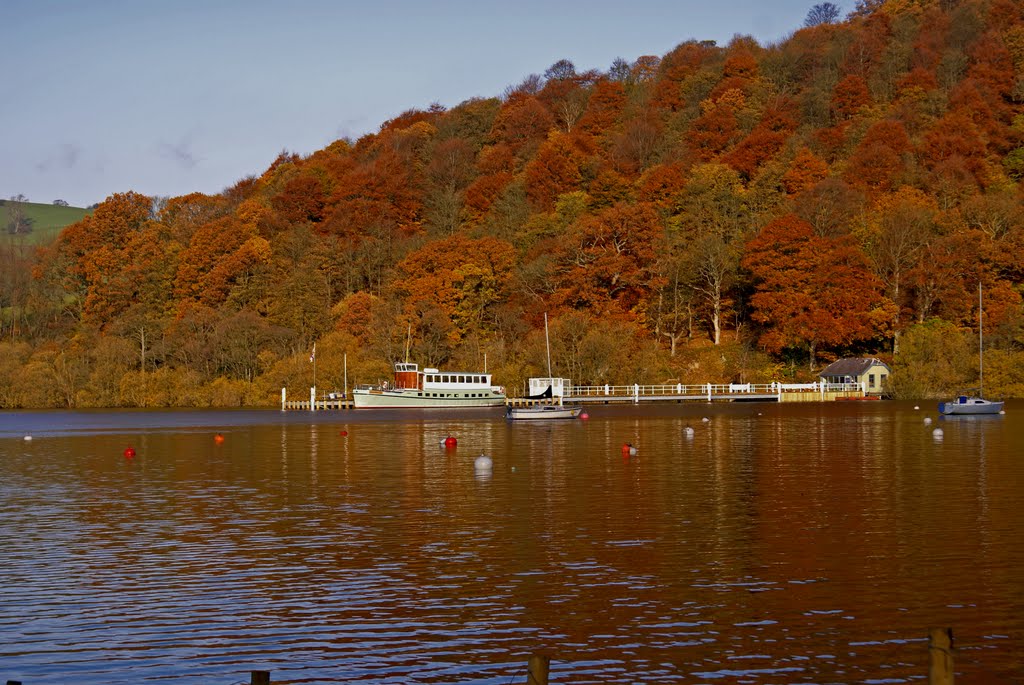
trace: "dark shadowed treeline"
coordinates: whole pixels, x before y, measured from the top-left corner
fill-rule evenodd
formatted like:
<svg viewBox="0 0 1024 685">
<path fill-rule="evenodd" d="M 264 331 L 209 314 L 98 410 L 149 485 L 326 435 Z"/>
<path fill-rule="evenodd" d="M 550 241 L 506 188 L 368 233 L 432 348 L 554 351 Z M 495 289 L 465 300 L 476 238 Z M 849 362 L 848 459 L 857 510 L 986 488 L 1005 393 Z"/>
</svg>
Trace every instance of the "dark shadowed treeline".
<svg viewBox="0 0 1024 685">
<path fill-rule="evenodd" d="M 977 287 L 985 285 L 986 390 L 1024 397 L 1024 205 L 1024 5 L 1014 0 L 892 0 L 864 2 L 844 22 L 815 21 L 775 46 L 738 36 L 726 46 L 689 41 L 662 56 L 616 61 L 607 72 L 579 72 L 567 59 L 507 90 L 503 97 L 406 112 L 358 141 L 340 140 L 306 158 L 283 152 L 266 171 L 213 196 L 198 194 L 158 200 L 129 192 L 112 196 L 36 255 L 10 243 L 0 251 L 0 407 L 75 406 L 269 405 L 284 385 L 301 394 L 312 382 L 311 349 L 317 344 L 317 384 L 321 390 L 341 388 L 346 357 L 349 385 L 375 381 L 406 355 L 422 364 L 482 368 L 513 389 L 545 370 L 543 312 L 550 313 L 554 371 L 578 383 L 756 381 L 806 376 L 836 356 L 869 354 L 893 361 L 895 390 L 907 396 L 931 396 L 977 380 Z"/>
</svg>

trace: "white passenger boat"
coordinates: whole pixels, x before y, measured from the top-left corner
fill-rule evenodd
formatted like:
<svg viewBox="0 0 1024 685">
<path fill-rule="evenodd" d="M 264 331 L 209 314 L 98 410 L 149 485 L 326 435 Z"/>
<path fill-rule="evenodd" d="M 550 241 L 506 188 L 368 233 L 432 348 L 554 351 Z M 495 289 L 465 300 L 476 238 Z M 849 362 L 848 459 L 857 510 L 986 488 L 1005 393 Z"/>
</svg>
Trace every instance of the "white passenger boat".
<svg viewBox="0 0 1024 685">
<path fill-rule="evenodd" d="M 434 368 L 419 369 L 417 364 L 399 361 L 395 366 L 394 384 L 383 383 L 378 386 L 359 386 L 353 389 L 352 397 L 354 408 L 454 408 L 503 406 L 506 399 L 504 388 L 492 385 L 491 375 L 486 373 L 457 371 L 444 371 Z"/>
</svg>

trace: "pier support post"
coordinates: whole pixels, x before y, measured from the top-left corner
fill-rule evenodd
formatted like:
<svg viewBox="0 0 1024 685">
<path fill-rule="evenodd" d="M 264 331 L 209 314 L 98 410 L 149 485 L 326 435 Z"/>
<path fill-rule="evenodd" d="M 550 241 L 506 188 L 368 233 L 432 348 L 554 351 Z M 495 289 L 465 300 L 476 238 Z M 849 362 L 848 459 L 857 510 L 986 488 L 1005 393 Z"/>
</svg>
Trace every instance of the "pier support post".
<svg viewBox="0 0 1024 685">
<path fill-rule="evenodd" d="M 270 671 L 252 671 L 250 685 L 270 685 Z"/>
<path fill-rule="evenodd" d="M 953 685 L 954 681 L 953 658 L 953 636 L 951 628 L 932 628 L 929 632 L 929 685 Z"/>
<path fill-rule="evenodd" d="M 528 665 L 528 670 L 527 685 L 548 685 L 548 677 L 549 673 L 550 657 L 544 654 L 537 653 L 531 656 Z"/>
<path fill-rule="evenodd" d="M 315 386 L 310 388 L 310 411 L 316 411 L 316 390 Z"/>
<path fill-rule="evenodd" d="M 287 394 L 286 387 L 282 387 L 281 392 L 281 408 L 283 412 L 286 408 Z"/>
</svg>

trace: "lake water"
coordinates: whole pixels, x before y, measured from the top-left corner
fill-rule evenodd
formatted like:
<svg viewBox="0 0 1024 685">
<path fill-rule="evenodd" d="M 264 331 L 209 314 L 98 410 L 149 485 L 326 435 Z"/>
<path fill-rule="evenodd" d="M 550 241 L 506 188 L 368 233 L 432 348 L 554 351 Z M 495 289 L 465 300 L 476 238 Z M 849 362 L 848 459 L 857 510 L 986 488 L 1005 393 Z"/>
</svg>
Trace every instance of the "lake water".
<svg viewBox="0 0 1024 685">
<path fill-rule="evenodd" d="M 953 627 L 957 682 L 1024 682 L 1024 404 L 1008 404 L 1006 417 L 937 419 L 933 403 L 839 402 L 824 404 L 679 404 L 589 408 L 590 420 L 510 425 L 499 412 L 60 412 L 0 414 L 0 676 L 30 685 L 171 682 L 180 685 L 248 683 L 251 670 L 270 670 L 273 683 L 522 683 L 531 653 L 550 654 L 552 683 L 926 683 L 929 627 Z M 473 461 L 483 453 L 493 458 L 491 471 L 477 471 Z M 459 440 L 454 450 L 439 444 L 450 434 Z M 635 457 L 622 455 L 627 441 L 638 448 Z"/>
</svg>

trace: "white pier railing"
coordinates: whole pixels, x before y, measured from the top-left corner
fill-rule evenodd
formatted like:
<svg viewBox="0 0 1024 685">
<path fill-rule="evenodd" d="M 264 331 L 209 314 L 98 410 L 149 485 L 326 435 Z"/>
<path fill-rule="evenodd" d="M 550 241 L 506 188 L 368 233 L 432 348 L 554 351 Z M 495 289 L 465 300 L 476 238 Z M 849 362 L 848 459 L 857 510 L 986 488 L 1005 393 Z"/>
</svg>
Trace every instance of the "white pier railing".
<svg viewBox="0 0 1024 685">
<path fill-rule="evenodd" d="M 705 398 L 709 401 L 714 399 L 773 398 L 781 400 L 783 394 L 792 393 L 811 393 L 823 395 L 830 393 L 865 393 L 866 389 L 862 383 L 829 383 L 825 382 L 805 383 L 782 383 L 775 382 L 766 384 L 734 384 L 702 384 L 614 385 L 568 386 L 565 397 L 574 399 L 633 398 L 635 402 L 647 399 L 692 399 Z"/>
</svg>

